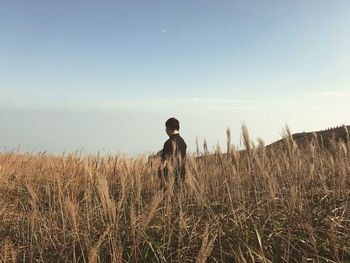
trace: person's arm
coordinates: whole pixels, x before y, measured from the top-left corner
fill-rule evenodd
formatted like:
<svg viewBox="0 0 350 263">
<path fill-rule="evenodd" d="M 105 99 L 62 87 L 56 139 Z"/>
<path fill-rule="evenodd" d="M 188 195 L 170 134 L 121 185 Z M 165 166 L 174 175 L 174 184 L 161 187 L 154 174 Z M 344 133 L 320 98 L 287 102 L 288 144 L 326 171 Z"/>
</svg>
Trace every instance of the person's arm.
<svg viewBox="0 0 350 263">
<path fill-rule="evenodd" d="M 161 156 L 162 162 L 166 162 L 165 161 L 169 156 L 171 156 L 172 151 L 171 147 L 171 143 L 170 141 L 166 141 L 164 144 Z"/>
</svg>

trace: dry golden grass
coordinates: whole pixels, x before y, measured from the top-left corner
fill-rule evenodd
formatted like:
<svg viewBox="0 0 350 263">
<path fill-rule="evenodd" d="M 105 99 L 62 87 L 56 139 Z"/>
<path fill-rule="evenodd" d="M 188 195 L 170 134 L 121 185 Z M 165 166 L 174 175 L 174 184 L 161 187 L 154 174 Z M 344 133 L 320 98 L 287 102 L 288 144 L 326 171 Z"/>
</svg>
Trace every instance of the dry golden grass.
<svg viewBox="0 0 350 263">
<path fill-rule="evenodd" d="M 166 191 L 161 191 L 157 170 L 158 160 L 148 164 L 143 156 L 133 159 L 121 156 L 110 156 L 104 157 L 74 154 L 57 157 L 41 154 L 0 153 L 0 262 L 212 262 L 350 262 L 350 144 L 334 142 L 328 150 L 323 149 L 315 142 L 302 149 L 297 148 L 287 129 L 283 147 L 266 150 L 262 141 L 256 147 L 252 144 L 247 129 L 243 127 L 243 140 L 247 151 L 239 153 L 231 143 L 231 134 L 228 130 L 227 154 L 208 155 L 203 159 L 188 158 L 188 175 L 184 184 L 180 186 L 171 179 Z"/>
</svg>

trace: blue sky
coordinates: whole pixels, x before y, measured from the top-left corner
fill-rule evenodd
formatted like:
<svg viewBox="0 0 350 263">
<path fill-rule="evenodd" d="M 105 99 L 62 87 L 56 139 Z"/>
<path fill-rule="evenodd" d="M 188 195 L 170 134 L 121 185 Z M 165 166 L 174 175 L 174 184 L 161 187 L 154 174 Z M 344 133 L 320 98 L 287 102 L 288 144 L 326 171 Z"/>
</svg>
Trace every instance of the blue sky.
<svg viewBox="0 0 350 263">
<path fill-rule="evenodd" d="M 349 124 L 350 74 L 350 1 L 233 1 L 193 0 L 179 1 L 38 1 L 2 0 L 0 4 L 0 127 L 1 131 L 0 147 L 12 149 L 18 146 L 24 151 L 45 150 L 55 153 L 83 148 L 90 152 L 99 151 L 137 153 L 160 150 L 165 139 L 164 122 L 170 116 L 178 117 L 182 124 L 182 132 L 189 145 L 189 150 L 194 150 L 196 136 L 201 142 L 205 137 L 212 147 L 219 141 L 223 146 L 226 126 L 232 128 L 234 142 L 239 144 L 240 125 L 245 122 L 250 130 L 253 138 L 261 137 L 268 143 L 277 139 L 284 125 L 288 124 L 294 132 L 322 129 L 334 125 Z"/>
</svg>

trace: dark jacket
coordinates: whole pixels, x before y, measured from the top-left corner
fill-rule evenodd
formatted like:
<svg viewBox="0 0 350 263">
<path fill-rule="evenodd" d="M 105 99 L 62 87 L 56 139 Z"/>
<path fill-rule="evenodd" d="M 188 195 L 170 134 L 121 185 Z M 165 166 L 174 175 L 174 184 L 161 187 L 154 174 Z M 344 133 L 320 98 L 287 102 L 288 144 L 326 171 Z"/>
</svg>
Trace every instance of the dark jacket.
<svg viewBox="0 0 350 263">
<path fill-rule="evenodd" d="M 174 167 L 175 171 L 174 171 L 176 175 L 184 178 L 186 173 L 185 165 L 186 159 L 186 152 L 187 146 L 185 142 L 182 137 L 178 134 L 175 134 L 171 136 L 170 137 L 164 144 L 161 156 L 163 162 L 166 160 L 170 161 L 172 166 Z M 168 171 L 166 169 L 163 174 L 167 175 Z"/>
</svg>

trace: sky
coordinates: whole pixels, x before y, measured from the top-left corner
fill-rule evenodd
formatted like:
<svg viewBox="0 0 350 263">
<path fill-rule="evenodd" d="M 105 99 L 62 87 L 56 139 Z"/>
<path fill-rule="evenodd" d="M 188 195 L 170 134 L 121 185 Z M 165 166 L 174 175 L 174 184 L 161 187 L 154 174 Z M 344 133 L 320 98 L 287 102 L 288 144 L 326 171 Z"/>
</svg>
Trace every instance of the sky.
<svg viewBox="0 0 350 263">
<path fill-rule="evenodd" d="M 164 123 L 170 116 L 180 119 L 181 131 L 190 152 L 196 150 L 196 139 L 201 146 L 206 139 L 211 150 L 218 144 L 224 149 L 227 126 L 232 130 L 232 140 L 237 146 L 241 145 L 240 131 L 242 124 L 247 124 L 252 139 L 261 138 L 268 144 L 280 138 L 283 129 L 287 124 L 293 132 L 310 131 L 350 123 L 350 1 L 296 0 L 291 1 L 231 0 L 127 0 L 123 1 L 61 0 L 0 0 L 0 149 L 38 152 L 45 151 L 55 154 L 82 150 L 88 152 L 140 154 L 156 152 L 161 149 L 166 138 Z"/>
</svg>

